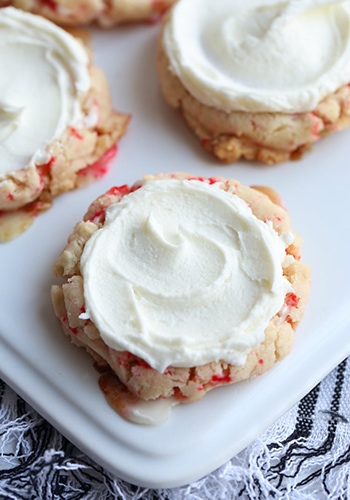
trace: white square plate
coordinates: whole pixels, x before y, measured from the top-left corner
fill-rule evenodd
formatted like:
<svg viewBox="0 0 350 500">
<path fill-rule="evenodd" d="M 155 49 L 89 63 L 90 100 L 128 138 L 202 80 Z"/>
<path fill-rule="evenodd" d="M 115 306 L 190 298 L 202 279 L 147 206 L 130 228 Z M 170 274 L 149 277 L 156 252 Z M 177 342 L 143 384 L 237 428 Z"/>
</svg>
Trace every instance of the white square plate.
<svg viewBox="0 0 350 500">
<path fill-rule="evenodd" d="M 246 163 L 223 166 L 207 155 L 176 113 L 165 104 L 161 96 L 155 70 L 155 52 L 158 26 L 141 25 L 124 27 L 104 32 L 94 28 L 92 41 L 98 64 L 106 71 L 111 87 L 115 108 L 131 114 L 132 118 L 127 135 L 121 140 L 118 154 L 108 174 L 90 187 L 64 195 L 56 200 L 51 210 L 39 217 L 28 231 L 17 239 L 1 246 L 0 327 L 0 376 L 78 447 L 119 477 L 142 486 L 158 488 L 179 486 L 197 479 L 215 469 L 243 448 L 304 395 L 350 352 L 350 272 L 349 259 L 350 237 L 349 216 L 350 155 L 349 150 L 350 130 L 336 134 L 319 142 L 301 161 L 270 167 Z M 307 313 L 296 335 L 295 347 L 291 355 L 262 377 L 234 386 L 216 389 L 199 402 L 174 408 L 168 421 L 157 427 L 143 427 L 124 421 L 109 406 L 98 387 L 98 376 L 88 355 L 70 344 L 69 339 L 63 335 L 53 312 L 50 297 L 51 265 L 62 249 L 75 223 L 80 220 L 91 201 L 111 186 L 134 182 L 144 173 L 163 172 L 184 171 L 203 176 L 219 175 L 236 178 L 246 184 L 263 184 L 272 186 L 280 192 L 291 215 L 293 226 L 304 238 L 304 260 L 312 266 L 313 286 Z"/>
</svg>

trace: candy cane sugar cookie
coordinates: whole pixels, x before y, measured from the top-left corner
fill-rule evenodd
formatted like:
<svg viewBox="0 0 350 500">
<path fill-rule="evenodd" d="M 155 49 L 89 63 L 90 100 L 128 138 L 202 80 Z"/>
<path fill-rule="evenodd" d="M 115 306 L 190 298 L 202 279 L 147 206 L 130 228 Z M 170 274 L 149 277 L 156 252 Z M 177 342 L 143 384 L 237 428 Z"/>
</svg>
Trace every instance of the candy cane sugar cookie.
<svg viewBox="0 0 350 500">
<path fill-rule="evenodd" d="M 107 28 L 118 24 L 144 21 L 151 22 L 157 21 L 169 7 L 173 4 L 175 0 L 86 0 L 83 2 L 80 0 L 16 0 L 10 1 L 4 0 L 0 0 L 0 7 L 10 5 L 17 8 L 43 16 L 50 20 L 63 26 L 78 26 L 85 25 L 89 23 L 96 22 L 101 26 Z"/>
<path fill-rule="evenodd" d="M 91 204 L 82 221 L 76 225 L 67 245 L 53 265 L 54 274 L 61 282 L 52 286 L 52 296 L 55 312 L 65 332 L 74 344 L 85 347 L 101 367 L 106 367 L 99 384 L 113 407 L 124 417 L 140 423 L 156 423 L 163 419 L 173 404 L 195 402 L 216 387 L 237 382 L 263 373 L 291 351 L 295 331 L 303 315 L 309 294 L 310 282 L 309 268 L 301 260 L 301 239 L 292 229 L 287 211 L 272 200 L 279 200 L 275 193 L 262 188 L 247 187 L 234 180 L 200 178 L 178 173 L 146 177 L 132 186 L 114 187 Z"/>
<path fill-rule="evenodd" d="M 168 104 L 179 110 L 187 124 L 199 138 L 204 149 L 210 152 L 223 162 L 233 162 L 242 158 L 272 164 L 300 158 L 317 140 L 334 131 L 350 126 L 350 1 L 306 0 L 279 2 L 272 0 L 220 0 L 178 0 L 165 19 L 159 43 L 158 70 L 162 91 Z"/>
<path fill-rule="evenodd" d="M 129 117 L 113 111 L 107 82 L 103 73 L 91 63 L 89 51 L 82 42 L 47 20 L 11 7 L 0 9 L 0 215 L 0 240 L 4 241 L 21 232 L 32 220 L 35 214 L 50 207 L 53 196 L 78 187 L 94 176 L 102 175 L 115 151 L 117 141 L 125 132 Z"/>
</svg>

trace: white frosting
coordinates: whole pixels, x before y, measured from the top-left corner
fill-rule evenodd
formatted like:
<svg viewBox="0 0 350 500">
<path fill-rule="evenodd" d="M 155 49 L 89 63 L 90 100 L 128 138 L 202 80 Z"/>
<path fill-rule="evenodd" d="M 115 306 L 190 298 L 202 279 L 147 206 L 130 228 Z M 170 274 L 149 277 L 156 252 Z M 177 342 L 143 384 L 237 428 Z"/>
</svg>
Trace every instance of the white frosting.
<svg viewBox="0 0 350 500">
<path fill-rule="evenodd" d="M 285 295 L 292 288 L 282 273 L 286 242 L 290 242 L 290 232 L 280 238 L 269 223 L 264 223 L 255 217 L 246 203 L 236 195 L 222 190 L 221 182 L 211 185 L 195 180 L 168 180 L 152 180 L 107 209 L 105 225 L 88 240 L 81 258 L 81 270 L 84 281 L 84 295 L 87 316 L 95 323 L 105 343 L 114 349 L 128 351 L 144 359 L 153 367 L 162 372 L 169 366 L 189 367 L 223 359 L 234 364 L 243 364 L 249 351 L 264 339 L 264 331 L 269 321 L 283 307 Z"/>
<path fill-rule="evenodd" d="M 46 150 L 47 145 L 60 136 L 67 126 L 79 124 L 82 117 L 79 100 L 81 95 L 90 88 L 87 53 L 79 42 L 69 34 L 52 23 L 40 17 L 9 7 L 0 9 L 0 174 L 42 163 L 48 156 Z"/>
<path fill-rule="evenodd" d="M 191 94 L 204 104 L 224 110 L 290 112 L 304 112 L 314 109 L 320 100 L 350 81 L 350 2 L 346 0 L 293 0 L 281 2 L 274 0 L 180 0 L 172 10 L 164 32 L 164 48 L 170 60 L 171 68 Z"/>
</svg>

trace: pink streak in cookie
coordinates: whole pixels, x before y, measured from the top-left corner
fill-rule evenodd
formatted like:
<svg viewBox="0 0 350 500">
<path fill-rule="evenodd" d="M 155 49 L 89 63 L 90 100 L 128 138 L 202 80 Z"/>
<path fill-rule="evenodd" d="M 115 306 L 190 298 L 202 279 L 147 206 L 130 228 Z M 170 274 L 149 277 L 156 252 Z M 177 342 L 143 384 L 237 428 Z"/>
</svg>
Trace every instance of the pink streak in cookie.
<svg viewBox="0 0 350 500">
<path fill-rule="evenodd" d="M 113 145 L 110 149 L 105 152 L 97 161 L 85 168 L 79 171 L 79 176 L 97 179 L 103 177 L 107 173 L 110 162 L 114 159 L 117 153 L 117 145 Z"/>
<path fill-rule="evenodd" d="M 143 359 L 139 359 L 137 365 L 139 367 L 141 367 L 148 370 L 153 368 L 144 360 Z"/>
<path fill-rule="evenodd" d="M 314 139 L 316 140 L 320 139 L 319 132 L 322 125 L 322 120 L 317 116 L 313 113 L 310 113 L 311 117 L 312 116 L 314 123 L 311 133 Z"/>
<path fill-rule="evenodd" d="M 42 4 L 46 5 L 49 9 L 53 11 L 57 11 L 58 10 L 58 6 L 56 2 L 52 0 L 41 0 Z"/>
<path fill-rule="evenodd" d="M 81 140 L 83 139 L 83 137 L 75 127 L 70 127 L 71 134 L 78 139 Z"/>
<path fill-rule="evenodd" d="M 129 185 L 125 184 L 124 185 L 118 186 L 114 186 L 107 191 L 107 194 L 109 194 L 114 196 L 119 195 L 123 195 L 123 196 L 130 193 L 132 190 L 132 189 Z"/>
<path fill-rule="evenodd" d="M 197 180 L 201 182 L 204 182 L 210 185 L 214 184 L 220 181 L 221 180 L 216 177 L 205 178 L 203 177 L 198 176 L 194 176 L 192 177 L 188 177 L 187 180 Z"/>
<path fill-rule="evenodd" d="M 78 335 L 78 333 L 79 333 L 77 328 L 74 328 L 69 325 L 69 323 L 67 315 L 62 315 L 60 319 L 63 324 L 70 330 L 73 335 Z"/>
<path fill-rule="evenodd" d="M 97 223 L 98 222 L 103 222 L 105 217 L 105 210 L 106 209 L 102 208 L 101 209 L 93 214 L 88 220 L 91 222 Z"/>
<path fill-rule="evenodd" d="M 298 306 L 300 298 L 294 293 L 288 293 L 286 296 L 285 302 L 287 306 L 291 308 L 296 307 Z"/>
<path fill-rule="evenodd" d="M 40 190 L 43 188 L 44 184 L 44 178 L 48 177 L 53 165 L 56 161 L 55 157 L 51 156 L 48 162 L 45 164 L 37 166 L 37 170 L 40 176 Z"/>
<path fill-rule="evenodd" d="M 227 374 L 223 373 L 224 374 L 214 374 L 211 379 L 210 384 L 212 385 L 229 383 L 232 382 L 232 379 L 230 374 L 228 372 Z"/>
</svg>

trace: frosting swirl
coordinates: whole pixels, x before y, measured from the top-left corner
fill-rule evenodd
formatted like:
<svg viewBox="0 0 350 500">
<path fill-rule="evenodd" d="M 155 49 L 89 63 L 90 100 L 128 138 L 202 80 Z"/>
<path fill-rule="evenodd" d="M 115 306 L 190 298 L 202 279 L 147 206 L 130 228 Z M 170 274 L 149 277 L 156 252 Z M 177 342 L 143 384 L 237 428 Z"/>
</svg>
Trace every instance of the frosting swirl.
<svg viewBox="0 0 350 500">
<path fill-rule="evenodd" d="M 350 81 L 350 2 L 342 0 L 293 0 L 281 2 L 274 0 L 222 0 L 217 2 L 210 0 L 180 0 L 172 10 L 164 29 L 164 47 L 172 69 L 191 94 L 204 104 L 225 110 L 261 112 L 303 112 L 312 110 L 326 96 Z"/>
<path fill-rule="evenodd" d="M 249 351 L 263 341 L 265 329 L 271 318 L 282 308 L 286 293 L 291 290 L 291 285 L 283 275 L 282 264 L 285 257 L 286 240 L 275 232 L 270 223 L 265 223 L 254 216 L 246 203 L 233 193 L 224 191 L 222 183 L 209 184 L 195 180 L 150 180 L 136 191 L 124 196 L 120 202 L 107 208 L 105 225 L 93 234 L 85 246 L 80 263 L 84 286 L 86 317 L 93 321 L 106 344 L 115 350 L 126 350 L 142 358 L 159 371 L 163 371 L 169 366 L 191 367 L 213 361 L 224 360 L 233 364 L 243 364 Z"/>
<path fill-rule="evenodd" d="M 46 163 L 48 159 L 47 145 L 60 136 L 67 126 L 79 123 L 82 117 L 80 106 L 80 96 L 90 88 L 90 80 L 88 68 L 88 55 L 80 43 L 67 32 L 41 17 L 21 11 L 11 7 L 7 7 L 0 10 L 0 171 L 0 177 L 7 172 Z"/>
</svg>

